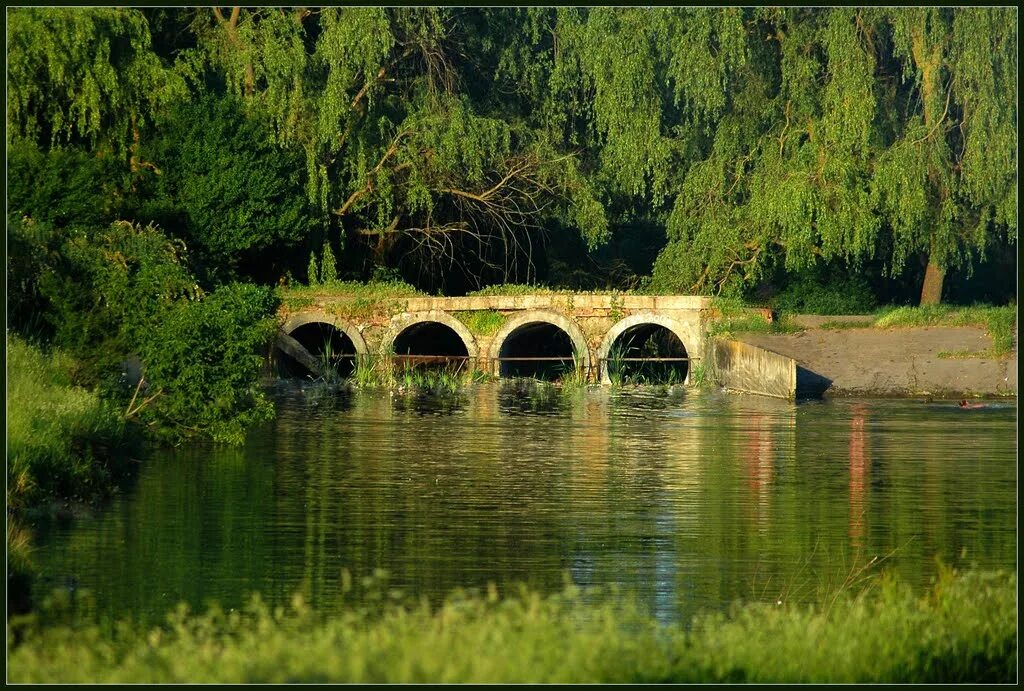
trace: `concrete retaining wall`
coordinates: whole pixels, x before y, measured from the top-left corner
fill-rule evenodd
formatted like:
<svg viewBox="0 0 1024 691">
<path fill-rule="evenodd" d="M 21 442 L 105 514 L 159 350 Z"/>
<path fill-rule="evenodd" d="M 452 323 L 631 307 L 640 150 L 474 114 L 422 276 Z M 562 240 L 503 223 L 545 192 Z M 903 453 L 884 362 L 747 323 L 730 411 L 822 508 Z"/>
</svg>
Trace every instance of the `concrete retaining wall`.
<svg viewBox="0 0 1024 691">
<path fill-rule="evenodd" d="M 712 339 L 709 345 L 709 357 L 713 361 L 718 383 L 726 389 L 736 391 L 789 399 L 796 398 L 796 383 L 797 365 L 794 359 L 761 348 L 736 341 L 720 339 Z"/>
</svg>

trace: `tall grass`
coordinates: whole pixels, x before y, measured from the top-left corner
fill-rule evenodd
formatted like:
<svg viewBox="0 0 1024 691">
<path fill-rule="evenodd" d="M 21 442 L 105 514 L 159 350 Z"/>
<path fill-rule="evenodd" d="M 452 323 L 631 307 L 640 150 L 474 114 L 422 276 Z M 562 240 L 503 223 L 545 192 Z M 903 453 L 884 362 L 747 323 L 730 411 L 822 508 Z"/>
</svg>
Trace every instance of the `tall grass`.
<svg viewBox="0 0 1024 691">
<path fill-rule="evenodd" d="M 585 367 L 585 361 L 582 353 L 574 346 L 573 351 L 571 364 L 565 364 L 561 365 L 561 370 L 557 375 L 558 382 L 565 388 L 578 388 L 585 387 L 588 383 L 588 374 Z"/>
<path fill-rule="evenodd" d="M 396 375 L 398 391 L 413 391 L 423 393 L 440 394 L 455 393 L 461 389 L 470 374 L 461 374 L 453 367 L 437 367 L 433 368 L 406 366 Z"/>
<path fill-rule="evenodd" d="M 382 593 L 376 606 L 347 604 L 328 614 L 316 612 L 297 596 L 288 608 L 271 608 L 257 598 L 241 611 L 211 610 L 197 616 L 180 607 L 163 627 L 148 630 L 127 622 L 112 627 L 66 624 L 43 626 L 34 618 L 13 623 L 19 644 L 8 643 L 8 679 L 13 682 L 166 682 L 279 683 L 284 682 L 435 683 L 852 682 L 1014 682 L 1017 674 L 1016 573 L 943 571 L 923 596 L 890 577 L 861 592 L 841 592 L 826 606 L 752 604 L 698 617 L 690 627 L 660 625 L 630 598 L 568 590 L 548 598 L 526 591 L 500 598 L 493 588 L 485 595 L 455 595 L 437 608 Z"/>
<path fill-rule="evenodd" d="M 98 393 L 72 385 L 69 374 L 74 362 L 60 352 L 44 353 L 15 336 L 7 334 L 8 393 L 7 405 L 7 507 L 18 510 L 52 498 L 71 499 L 91 499 L 108 491 L 114 478 L 127 465 L 125 456 L 134 440 L 122 414 L 112 403 L 101 399 Z"/>
</svg>

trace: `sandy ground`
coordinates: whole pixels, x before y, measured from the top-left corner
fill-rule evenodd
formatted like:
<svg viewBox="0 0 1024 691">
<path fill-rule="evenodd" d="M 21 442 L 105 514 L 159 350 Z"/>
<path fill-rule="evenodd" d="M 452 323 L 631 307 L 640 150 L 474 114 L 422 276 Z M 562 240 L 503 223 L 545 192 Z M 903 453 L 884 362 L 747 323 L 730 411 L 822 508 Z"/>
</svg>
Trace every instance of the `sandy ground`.
<svg viewBox="0 0 1024 691">
<path fill-rule="evenodd" d="M 1017 347 L 1004 359 L 976 358 L 945 359 L 937 356 L 942 351 L 983 351 L 991 347 L 991 341 L 984 329 L 967 327 L 896 328 L 892 329 L 859 328 L 836 330 L 815 329 L 815 318 L 805 317 L 800 323 L 810 328 L 803 332 L 791 334 L 737 334 L 738 340 L 793 358 L 806 372 L 798 372 L 798 390 L 804 384 L 828 395 L 921 395 L 943 397 L 1012 396 L 1017 394 Z M 837 320 L 832 317 L 818 320 Z"/>
</svg>

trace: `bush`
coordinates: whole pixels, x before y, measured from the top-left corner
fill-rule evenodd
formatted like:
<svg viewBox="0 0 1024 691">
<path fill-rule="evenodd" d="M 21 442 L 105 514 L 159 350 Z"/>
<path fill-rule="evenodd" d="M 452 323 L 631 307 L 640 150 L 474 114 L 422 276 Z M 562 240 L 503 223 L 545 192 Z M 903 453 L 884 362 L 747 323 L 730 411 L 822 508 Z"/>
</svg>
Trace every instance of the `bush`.
<svg viewBox="0 0 1024 691">
<path fill-rule="evenodd" d="M 226 441 L 240 441 L 246 425 L 269 417 L 273 408 L 255 388 L 274 326 L 272 315 L 277 303 L 270 289 L 242 284 L 224 286 L 205 296 L 184 262 L 184 245 L 168 239 L 157 227 L 118 222 L 98 231 L 76 230 L 68 233 L 54 256 L 50 257 L 35 278 L 46 307 L 44 314 L 54 330 L 56 343 L 82 362 L 75 379 L 90 386 L 103 385 L 104 395 L 129 414 L 164 426 L 157 431 L 170 437 L 207 436 Z M 141 357 L 148 386 L 139 390 L 121 374 L 124 361 L 133 356 Z"/>
<path fill-rule="evenodd" d="M 161 174 L 149 176 L 149 199 L 139 212 L 175 234 L 179 234 L 206 257 L 213 272 L 228 277 L 234 276 L 244 258 L 253 258 L 271 248 L 289 246 L 308 236 L 317 226 L 304 189 L 305 162 L 301 152 L 282 149 L 274 143 L 271 129 L 254 117 L 246 116 L 241 103 L 233 98 L 209 95 L 199 100 L 179 105 L 159 124 L 157 136 L 144 151 L 144 156 L 155 163 Z"/>
<path fill-rule="evenodd" d="M 102 227 L 122 216 L 127 208 L 126 193 L 131 183 L 131 174 L 126 162 L 114 157 L 71 147 L 43 152 L 28 144 L 19 143 L 11 146 L 8 152 L 7 190 L 8 198 L 8 213 L 30 217 L 58 228 L 69 227 Z"/>
<path fill-rule="evenodd" d="M 839 315 L 871 313 L 875 308 L 876 302 L 873 292 L 866 281 L 857 277 L 837 277 L 826 280 L 807 276 L 798 276 L 771 299 L 771 306 L 778 311 L 793 314 Z"/>
<path fill-rule="evenodd" d="M 182 301 L 169 310 L 143 341 L 141 352 L 148 386 L 143 400 L 156 396 L 152 405 L 143 412 L 143 417 L 156 421 L 175 437 L 208 436 L 218 441 L 241 442 L 248 425 L 273 417 L 273 407 L 256 385 L 265 360 L 266 350 L 276 330 L 276 321 L 272 316 L 276 307 L 276 299 L 268 288 L 236 283 L 223 286 L 198 301 Z"/>
<path fill-rule="evenodd" d="M 116 376 L 125 357 L 136 353 L 141 340 L 162 321 L 164 313 L 179 301 L 197 298 L 202 293 L 183 261 L 184 246 L 170 240 L 153 225 L 143 227 L 126 222 L 117 222 L 99 231 L 77 230 L 69 233 L 52 264 L 38 277 L 40 291 L 50 304 L 46 317 L 54 329 L 57 344 L 84 361 L 83 381 L 91 386 L 105 377 Z"/>
</svg>

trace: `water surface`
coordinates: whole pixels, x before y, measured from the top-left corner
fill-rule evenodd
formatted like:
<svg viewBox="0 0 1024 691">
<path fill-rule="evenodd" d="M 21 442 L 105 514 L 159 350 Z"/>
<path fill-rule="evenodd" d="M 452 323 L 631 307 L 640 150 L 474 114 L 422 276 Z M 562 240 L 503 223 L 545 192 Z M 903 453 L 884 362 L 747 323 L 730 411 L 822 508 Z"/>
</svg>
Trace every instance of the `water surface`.
<svg viewBox="0 0 1024 691">
<path fill-rule="evenodd" d="M 661 620 L 686 620 L 698 610 L 724 607 L 734 600 L 814 600 L 823 588 L 836 588 L 874 558 L 916 585 L 925 585 L 936 572 L 936 558 L 955 566 L 1016 567 L 1016 404 L 1006 401 L 981 410 L 961 411 L 953 403 L 904 400 L 840 400 L 796 403 L 757 397 L 692 391 L 524 390 L 492 384 L 442 398 L 359 391 L 330 401 L 297 391 L 279 397 L 277 419 L 252 433 L 243 448 L 191 444 L 147 457 L 135 485 L 92 518 L 40 532 L 38 598 L 55 587 L 91 591 L 99 617 L 125 616 L 157 622 L 178 602 L 239 607 L 254 590 L 278 604 L 302 590 L 315 605 L 336 600 L 345 570 L 357 578 L 385 570 L 391 587 L 437 600 L 457 588 L 526 585 L 548 592 L 562 589 L 567 579 L 580 586 L 619 586 L 636 592 Z"/>
</svg>

